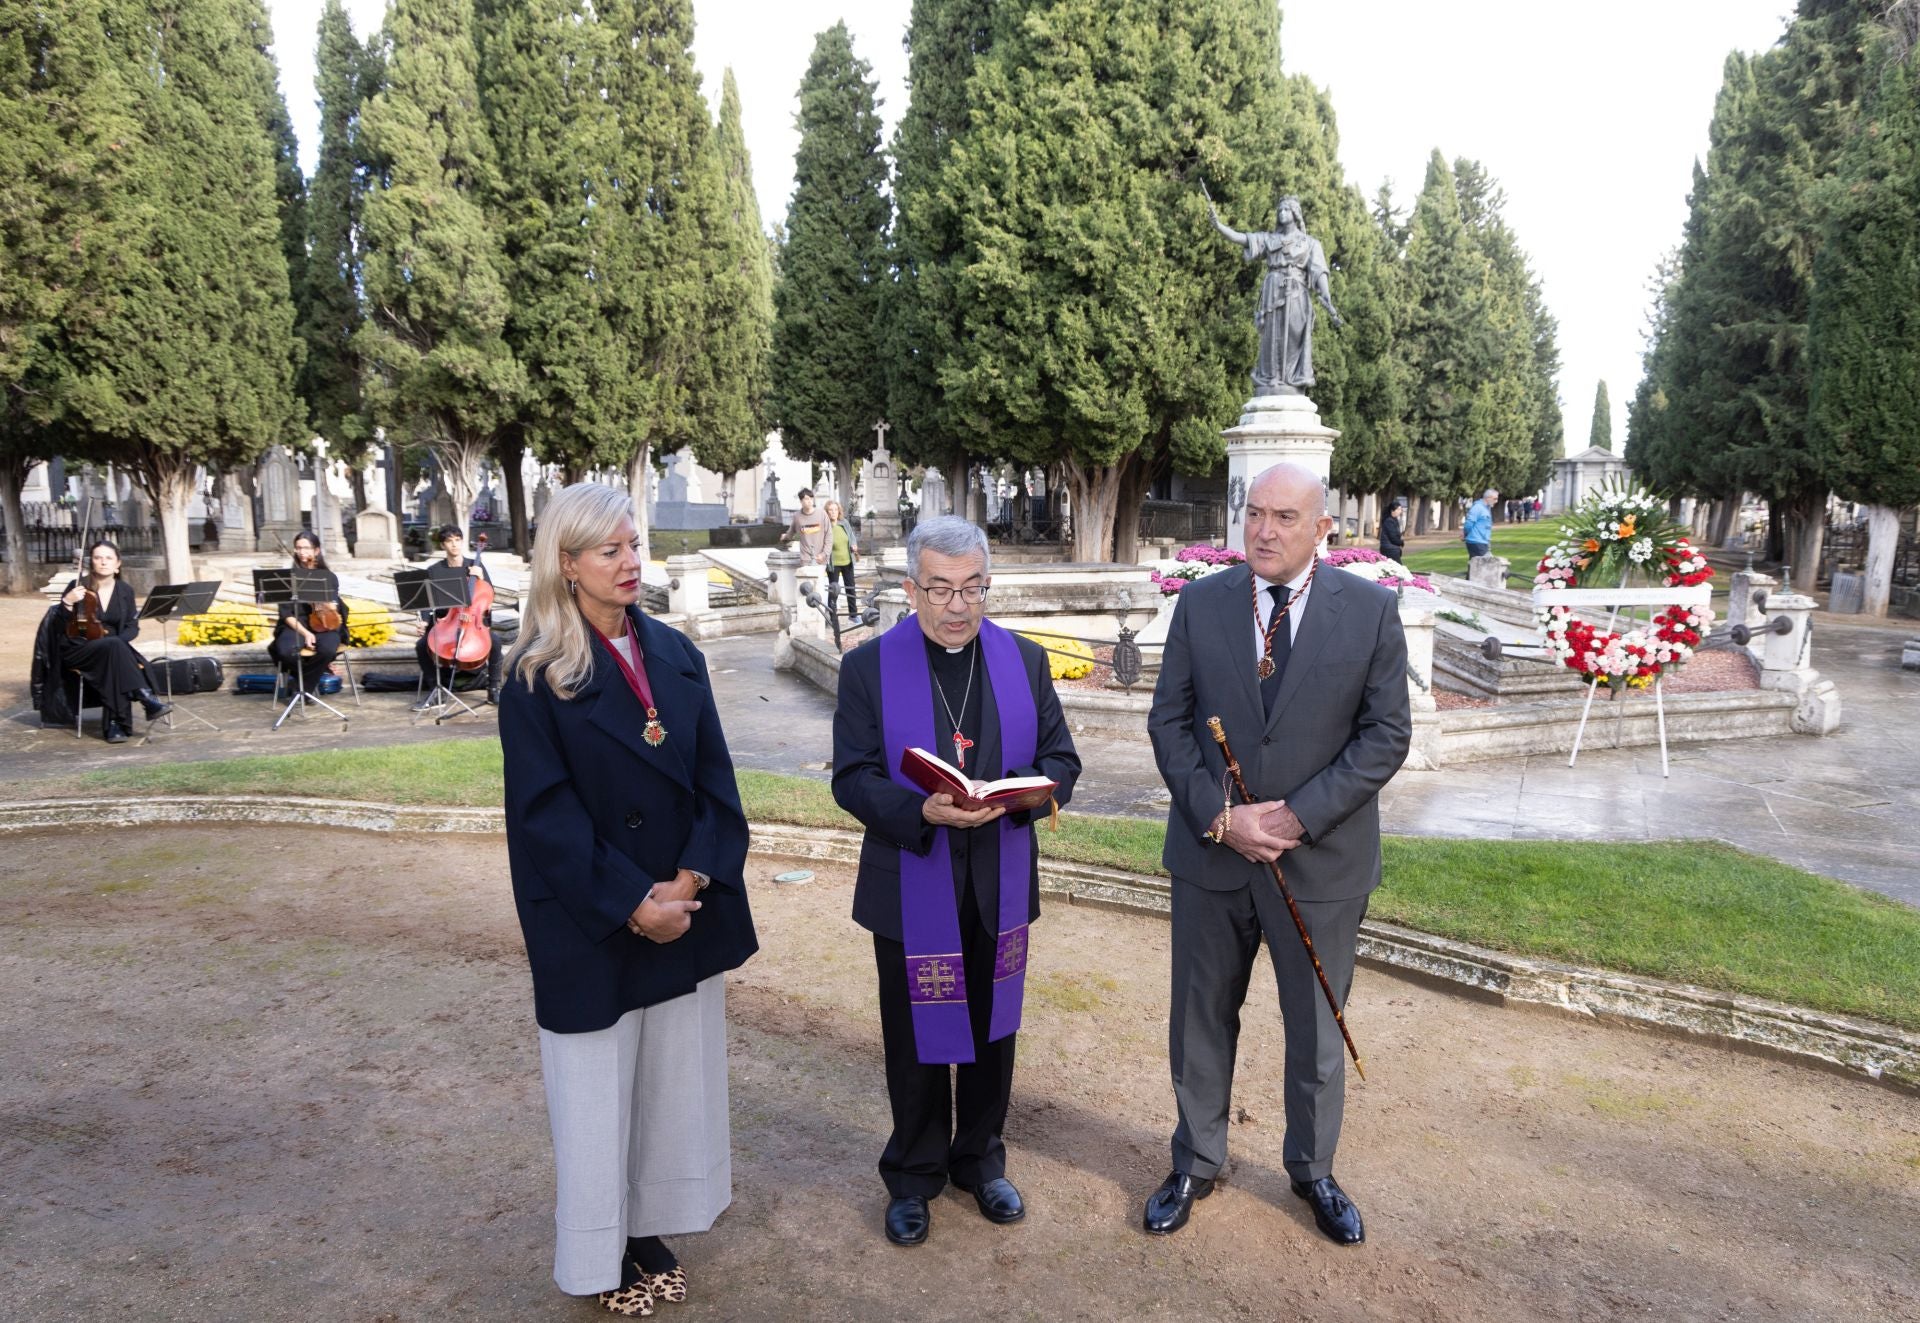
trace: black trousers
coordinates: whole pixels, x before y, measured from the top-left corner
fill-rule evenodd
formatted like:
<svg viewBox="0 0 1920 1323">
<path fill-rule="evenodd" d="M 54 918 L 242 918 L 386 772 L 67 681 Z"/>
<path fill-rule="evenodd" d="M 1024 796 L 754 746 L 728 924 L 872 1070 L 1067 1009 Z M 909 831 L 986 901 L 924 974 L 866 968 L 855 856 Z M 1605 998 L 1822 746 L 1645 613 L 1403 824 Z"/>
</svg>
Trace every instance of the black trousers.
<svg viewBox="0 0 1920 1323">
<path fill-rule="evenodd" d="M 1009 1105 L 1017 1033 L 988 1043 L 996 938 L 983 925 L 970 887 L 961 904 L 962 950 L 976 1060 L 971 1065 L 923 1064 L 918 1060 L 913 1031 L 903 943 L 874 934 L 885 1067 L 893 1129 L 877 1166 L 891 1197 L 939 1195 L 950 1178 L 971 1188 L 1006 1175 L 1006 1157 L 1002 1134 Z"/>
<path fill-rule="evenodd" d="M 849 619 L 858 617 L 855 602 L 854 575 L 854 564 L 850 562 L 844 565 L 827 564 L 828 599 L 831 608 L 837 601 L 839 590 L 836 578 L 844 582 L 847 599 L 847 610 Z"/>
<path fill-rule="evenodd" d="M 450 689 L 455 668 L 448 663 L 442 661 L 431 651 L 427 638 L 423 637 L 416 642 L 416 658 L 421 671 L 428 684 L 445 683 Z M 501 683 L 502 649 L 498 633 L 489 629 L 490 649 L 487 660 L 487 687 L 490 692 L 498 689 Z"/>
<path fill-rule="evenodd" d="M 341 631 L 315 631 L 315 654 L 309 657 L 299 656 L 303 643 L 299 634 L 290 627 L 278 628 L 269 646 L 269 655 L 280 670 L 291 672 L 296 662 L 300 665 L 305 688 L 310 692 L 316 692 L 319 679 L 338 656 L 342 638 Z"/>
<path fill-rule="evenodd" d="M 107 719 L 130 728 L 132 695 L 149 686 L 144 659 L 128 641 L 116 635 L 108 635 L 96 640 L 63 640 L 60 649 L 60 665 L 63 672 L 73 672 L 83 677 L 99 697 Z"/>
</svg>

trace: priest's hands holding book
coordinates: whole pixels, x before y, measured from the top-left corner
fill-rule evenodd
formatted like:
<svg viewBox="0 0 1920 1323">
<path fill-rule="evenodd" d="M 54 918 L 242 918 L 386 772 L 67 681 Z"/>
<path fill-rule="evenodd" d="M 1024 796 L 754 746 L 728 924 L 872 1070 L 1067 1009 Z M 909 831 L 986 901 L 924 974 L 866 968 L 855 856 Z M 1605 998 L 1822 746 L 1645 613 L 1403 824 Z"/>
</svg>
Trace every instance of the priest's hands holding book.
<svg viewBox="0 0 1920 1323">
<path fill-rule="evenodd" d="M 951 793 L 940 792 L 930 795 L 923 803 L 923 818 L 937 827 L 970 828 L 981 826 L 1004 815 L 1006 808 L 1000 805 L 989 805 L 973 810 L 958 808 Z M 975 782 L 976 787 L 983 784 Z"/>
<path fill-rule="evenodd" d="M 1235 805 L 1220 841 L 1251 862 L 1260 863 L 1271 862 L 1302 843 L 1304 830 L 1297 817 L 1283 800 Z M 1217 830 L 1222 824 L 1217 816 L 1212 826 Z"/>
</svg>

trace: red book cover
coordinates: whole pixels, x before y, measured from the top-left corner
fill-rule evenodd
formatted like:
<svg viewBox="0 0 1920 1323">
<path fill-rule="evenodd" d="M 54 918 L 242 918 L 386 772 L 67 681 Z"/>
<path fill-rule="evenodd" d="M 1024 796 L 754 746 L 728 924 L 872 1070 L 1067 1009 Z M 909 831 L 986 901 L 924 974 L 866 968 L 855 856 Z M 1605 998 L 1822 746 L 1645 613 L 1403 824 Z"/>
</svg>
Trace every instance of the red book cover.
<svg viewBox="0 0 1920 1323">
<path fill-rule="evenodd" d="M 1011 777 L 977 784 L 952 765 L 923 749 L 914 746 L 903 753 L 900 771 L 929 794 L 944 793 L 951 795 L 956 806 L 964 810 L 975 810 L 986 807 L 1001 807 L 1011 812 L 1033 809 L 1048 803 L 1058 783 L 1043 776 Z"/>
</svg>

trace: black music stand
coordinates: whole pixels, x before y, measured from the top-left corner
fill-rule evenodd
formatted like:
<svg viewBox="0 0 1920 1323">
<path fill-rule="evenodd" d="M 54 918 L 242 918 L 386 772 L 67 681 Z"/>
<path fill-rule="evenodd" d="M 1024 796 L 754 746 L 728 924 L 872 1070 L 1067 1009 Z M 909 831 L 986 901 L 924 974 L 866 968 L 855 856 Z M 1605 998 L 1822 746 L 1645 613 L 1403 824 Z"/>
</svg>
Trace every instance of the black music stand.
<svg viewBox="0 0 1920 1323">
<path fill-rule="evenodd" d="M 223 581 L 215 580 L 176 585 L 160 585 L 150 591 L 137 616 L 139 620 L 155 620 L 161 623 L 163 647 L 162 659 L 166 680 L 166 695 L 169 706 L 216 732 L 221 728 L 195 712 L 177 708 L 172 684 L 171 649 L 167 627 L 175 616 L 186 617 L 204 614 L 211 609 Z M 175 726 L 171 710 L 164 719 L 170 731 Z"/>
<path fill-rule="evenodd" d="M 457 575 L 436 571 L 437 566 L 424 569 L 396 572 L 394 577 L 399 609 L 430 616 L 444 610 L 457 610 L 468 606 L 472 599 L 472 576 L 463 569 Z M 427 696 L 421 710 L 437 709 L 435 725 L 456 715 L 448 709 L 455 708 L 478 719 L 480 713 L 458 697 L 450 685 L 458 667 L 450 664 L 443 668 L 438 658 L 434 657 L 434 688 Z"/>
<path fill-rule="evenodd" d="M 265 606 L 275 606 L 285 603 L 301 605 L 332 600 L 331 586 L 323 571 L 283 568 L 253 570 L 256 603 Z M 293 665 L 295 692 L 270 728 L 276 732 L 295 709 L 313 705 L 324 708 L 346 724 L 350 717 L 306 688 L 303 668 L 297 655 Z"/>
</svg>

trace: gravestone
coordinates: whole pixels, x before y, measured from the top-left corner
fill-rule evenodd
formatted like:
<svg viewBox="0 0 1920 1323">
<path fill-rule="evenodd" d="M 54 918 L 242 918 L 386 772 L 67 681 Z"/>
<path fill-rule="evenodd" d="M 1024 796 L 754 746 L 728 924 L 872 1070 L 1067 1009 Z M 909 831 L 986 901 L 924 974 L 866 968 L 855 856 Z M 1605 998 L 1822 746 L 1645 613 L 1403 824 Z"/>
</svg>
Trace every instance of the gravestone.
<svg viewBox="0 0 1920 1323">
<path fill-rule="evenodd" d="M 694 530 L 724 527 L 729 521 L 725 504 L 696 502 L 690 496 L 693 486 L 688 475 L 691 464 L 691 452 L 683 448 L 667 457 L 667 471 L 658 481 L 655 497 L 650 507 L 650 527 L 664 530 Z"/>
<path fill-rule="evenodd" d="M 365 484 L 368 495 L 368 507 L 357 512 L 355 540 L 352 547 L 354 558 L 374 560 L 397 560 L 403 557 L 400 521 L 398 516 L 384 507 L 384 483 L 369 479 Z"/>
<path fill-rule="evenodd" d="M 883 421 L 875 426 L 877 443 L 865 467 L 866 511 L 870 516 L 870 523 L 862 530 L 864 542 L 875 545 L 896 540 L 901 536 L 902 523 L 899 513 L 900 482 L 896 465 L 885 444 L 885 436 L 891 425 Z"/>
<path fill-rule="evenodd" d="M 324 550 L 338 552 L 346 546 L 340 500 L 331 489 L 329 482 L 331 463 L 323 458 L 315 460 L 314 469 L 314 492 L 312 506 L 312 526 Z"/>
<path fill-rule="evenodd" d="M 252 551 L 256 545 L 252 496 L 245 490 L 239 474 L 225 473 L 220 477 L 219 494 L 219 552 Z"/>
<path fill-rule="evenodd" d="M 1472 585 L 1485 588 L 1504 589 L 1507 585 L 1507 578 L 1511 563 L 1508 558 L 1491 555 L 1482 556 L 1476 555 L 1469 559 L 1468 581 Z"/>
<path fill-rule="evenodd" d="M 540 479 L 533 493 L 531 505 L 532 509 L 532 518 L 536 521 L 542 517 L 553 496 L 552 488 L 547 478 L 543 475 Z"/>
<path fill-rule="evenodd" d="M 949 507 L 946 482 L 943 471 L 938 466 L 929 466 L 925 471 L 922 483 L 920 513 L 921 518 L 930 518 L 948 513 Z"/>
<path fill-rule="evenodd" d="M 254 546 L 255 551 L 282 554 L 282 544 L 290 547 L 292 539 L 301 529 L 300 479 L 294 460 L 285 447 L 277 444 L 269 448 L 257 465 L 255 482 L 261 501 L 261 517 Z"/>
<path fill-rule="evenodd" d="M 1864 608 L 1865 592 L 1865 580 L 1862 574 L 1855 572 L 1836 572 L 1832 575 L 1828 609 L 1833 614 L 1860 614 Z"/>
</svg>

